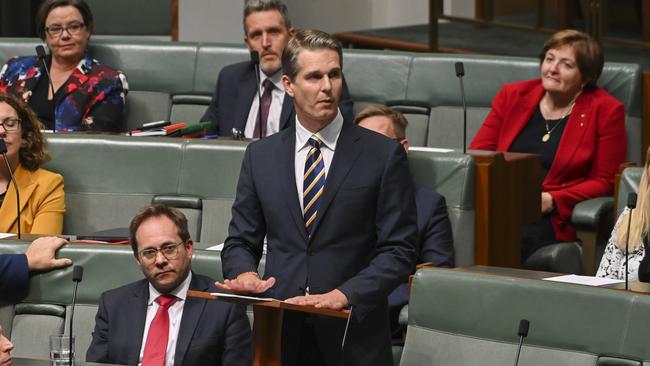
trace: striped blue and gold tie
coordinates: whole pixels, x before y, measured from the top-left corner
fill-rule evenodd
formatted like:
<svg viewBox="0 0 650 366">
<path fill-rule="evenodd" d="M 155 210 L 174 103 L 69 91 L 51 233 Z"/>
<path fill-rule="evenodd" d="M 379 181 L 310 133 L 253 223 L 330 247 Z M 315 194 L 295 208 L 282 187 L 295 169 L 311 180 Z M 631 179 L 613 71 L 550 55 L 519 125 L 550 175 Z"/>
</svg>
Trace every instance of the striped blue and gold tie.
<svg viewBox="0 0 650 366">
<path fill-rule="evenodd" d="M 303 188 L 303 216 L 308 236 L 311 236 L 313 225 L 317 217 L 317 212 L 320 205 L 320 198 L 322 195 L 326 179 L 325 174 L 325 170 L 323 158 L 320 149 L 322 142 L 315 134 L 307 141 L 311 147 L 307 155 L 303 179 L 304 179 Z"/>
</svg>

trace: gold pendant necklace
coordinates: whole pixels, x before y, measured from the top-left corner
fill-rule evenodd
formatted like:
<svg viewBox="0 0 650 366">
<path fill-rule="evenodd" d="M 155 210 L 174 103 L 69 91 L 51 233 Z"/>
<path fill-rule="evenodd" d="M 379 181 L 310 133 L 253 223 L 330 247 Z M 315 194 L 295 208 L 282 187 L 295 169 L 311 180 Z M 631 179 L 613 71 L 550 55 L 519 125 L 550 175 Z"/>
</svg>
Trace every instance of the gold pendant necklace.
<svg viewBox="0 0 650 366">
<path fill-rule="evenodd" d="M 541 104 L 540 107 L 540 113 L 545 122 L 545 126 L 546 132 L 542 137 L 542 142 L 545 143 L 549 141 L 551 137 L 551 134 L 563 121 L 571 112 L 574 106 L 575 106 L 575 102 L 577 98 L 580 93 L 578 93 L 572 100 L 572 101 L 569 108 L 565 114 L 559 119 L 553 127 L 549 129 L 549 126 L 548 121 L 543 115 L 541 112 Z"/>
</svg>

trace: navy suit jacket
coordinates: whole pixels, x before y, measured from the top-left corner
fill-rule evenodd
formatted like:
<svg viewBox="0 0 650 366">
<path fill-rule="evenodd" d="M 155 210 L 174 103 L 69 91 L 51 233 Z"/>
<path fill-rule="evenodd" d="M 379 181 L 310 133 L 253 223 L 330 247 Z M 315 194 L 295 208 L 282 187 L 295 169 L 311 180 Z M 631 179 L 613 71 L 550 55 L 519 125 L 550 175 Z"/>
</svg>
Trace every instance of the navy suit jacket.
<svg viewBox="0 0 650 366">
<path fill-rule="evenodd" d="M 21 290 L 27 288 L 29 279 L 29 272 L 27 258 L 25 254 L 5 254 L 0 256 L 0 292 Z"/>
<path fill-rule="evenodd" d="M 420 243 L 420 254 L 418 259 L 418 263 L 424 263 L 429 262 L 438 267 L 454 267 L 454 252 L 452 230 L 444 197 L 436 192 L 417 185 L 415 193 L 417 213 L 417 221 Z M 408 303 L 408 293 L 407 284 L 405 283 L 394 290 L 389 297 L 389 307 L 400 307 Z"/>
<path fill-rule="evenodd" d="M 252 361 L 252 350 L 250 326 L 243 306 L 218 301 L 187 297 L 185 303 L 179 331 L 174 362 L 175 366 L 188 365 L 250 365 Z M 137 365 L 142 344 L 149 295 L 148 280 L 144 279 L 119 288 L 107 291 L 101 295 L 91 344 L 86 355 L 86 361 L 91 362 Z M 210 278 L 193 273 L 189 289 L 204 291 L 216 291 Z"/>
<path fill-rule="evenodd" d="M 255 68 L 251 62 L 245 61 L 224 67 L 219 74 L 215 90 L 210 104 L 200 121 L 211 121 L 211 133 L 221 136 L 232 136 L 232 129 L 235 128 L 243 133 L 245 129 L 252 102 L 257 90 L 256 73 Z M 292 97 L 285 93 L 280 117 L 279 130 L 285 129 L 295 122 L 295 111 Z M 339 106 L 344 117 L 350 120 L 354 119 L 353 104 L 344 80 L 342 94 Z"/>
<path fill-rule="evenodd" d="M 281 300 L 304 294 L 307 284 L 312 294 L 319 294 L 338 289 L 350 300 L 353 293 L 359 295 L 346 342 L 345 365 L 392 365 L 387 307 L 387 296 L 396 286 L 405 281 L 412 270 L 416 259 L 417 233 L 413 185 L 405 153 L 400 144 L 381 135 L 346 121 L 343 125 L 327 177 L 312 237 L 307 237 L 295 182 L 295 126 L 249 145 L 243 161 L 227 239 L 222 254 L 224 278 L 234 278 L 242 272 L 256 271 L 262 254 L 264 236 L 268 240 L 264 278 L 274 276 L 278 282 L 264 294 Z M 312 317 L 320 352 L 326 365 L 341 365 L 343 357 L 340 348 L 345 322 L 339 319 Z M 299 314 L 286 312 L 283 326 L 283 364 L 290 365 L 294 363 L 301 331 Z"/>
</svg>

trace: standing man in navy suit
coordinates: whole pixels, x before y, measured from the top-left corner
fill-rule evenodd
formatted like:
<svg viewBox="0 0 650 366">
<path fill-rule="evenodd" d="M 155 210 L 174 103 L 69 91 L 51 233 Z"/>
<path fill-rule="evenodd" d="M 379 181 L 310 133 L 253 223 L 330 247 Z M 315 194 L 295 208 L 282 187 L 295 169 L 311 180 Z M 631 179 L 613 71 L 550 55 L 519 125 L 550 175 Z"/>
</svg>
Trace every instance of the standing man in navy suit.
<svg viewBox="0 0 650 366">
<path fill-rule="evenodd" d="M 258 90 L 255 65 L 250 61 L 241 62 L 224 67 L 219 74 L 212 100 L 201 121 L 211 121 L 211 133 L 221 136 L 231 136 L 234 128 L 248 138 L 259 138 L 268 136 L 286 128 L 296 119 L 291 96 L 285 92 L 282 80 L 282 69 L 281 56 L 289 40 L 294 36 L 295 32 L 291 25 L 286 5 L 280 0 L 247 0 L 244 9 L 243 22 L 245 35 L 244 40 L 249 50 L 258 52 L 260 69 L 259 79 L 260 85 Z M 353 118 L 352 102 L 345 86 L 340 106 L 344 116 Z M 260 98 L 262 102 L 262 118 L 259 120 Z"/>
<path fill-rule="evenodd" d="M 119 288 L 107 291 L 101 295 L 91 344 L 87 351 L 86 360 L 90 362 L 136 365 L 176 366 L 231 365 L 249 366 L 252 361 L 252 351 L 250 327 L 244 306 L 186 296 L 188 290 L 215 292 L 210 278 L 191 272 L 191 262 L 193 251 L 193 243 L 190 237 L 186 218 L 179 210 L 162 205 L 153 205 L 142 209 L 133 219 L 130 225 L 131 246 L 136 260 L 146 278 Z"/>
<path fill-rule="evenodd" d="M 452 230 L 444 197 L 436 192 L 417 185 L 415 191 L 417 214 L 417 223 L 419 235 L 419 244 L 420 252 L 417 263 L 431 263 L 437 267 L 454 267 L 454 251 Z M 355 124 L 382 134 L 400 143 L 408 154 L 409 143 L 406 137 L 406 130 L 408 122 L 402 113 L 381 105 L 373 105 L 365 108 L 359 112 L 355 120 Z M 399 314 L 403 306 L 408 303 L 408 294 L 407 283 L 403 283 L 389 295 L 389 310 L 391 318 L 391 326 L 393 330 L 393 336 L 401 342 L 404 329 L 398 323 Z"/>
<path fill-rule="evenodd" d="M 324 31 L 300 31 L 289 43 L 282 57 L 284 89 L 295 99 L 296 123 L 279 133 L 249 145 L 243 161 L 227 239 L 222 254 L 225 281 L 216 287 L 238 292 L 259 293 L 293 303 L 340 310 L 355 300 L 352 318 L 344 350 L 340 347 L 346 322 L 342 320 L 300 313 L 286 312 L 283 324 L 282 353 L 283 365 L 392 365 L 390 330 L 387 309 L 387 295 L 406 280 L 415 264 L 417 240 L 416 215 L 413 187 L 405 152 L 400 144 L 345 120 L 338 107 L 342 89 L 341 45 Z M 267 241 L 265 276 L 261 279 L 257 272 L 265 236 Z"/>
</svg>

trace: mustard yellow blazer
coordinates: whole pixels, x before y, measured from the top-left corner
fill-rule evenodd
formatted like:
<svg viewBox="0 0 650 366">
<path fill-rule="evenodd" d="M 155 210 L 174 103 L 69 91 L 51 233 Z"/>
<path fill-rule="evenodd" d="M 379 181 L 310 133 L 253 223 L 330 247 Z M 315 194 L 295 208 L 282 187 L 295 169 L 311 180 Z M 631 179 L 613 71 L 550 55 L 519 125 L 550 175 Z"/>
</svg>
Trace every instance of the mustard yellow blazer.
<svg viewBox="0 0 650 366">
<path fill-rule="evenodd" d="M 63 229 L 63 219 L 65 211 L 65 201 L 63 177 L 56 173 L 40 168 L 34 171 L 29 171 L 19 164 L 14 173 L 15 178 L 20 190 L 20 224 L 22 233 L 41 234 L 61 234 Z M 0 209 L 0 232 L 17 233 L 16 206 L 16 194 L 13 184 L 10 184 Z"/>
</svg>

